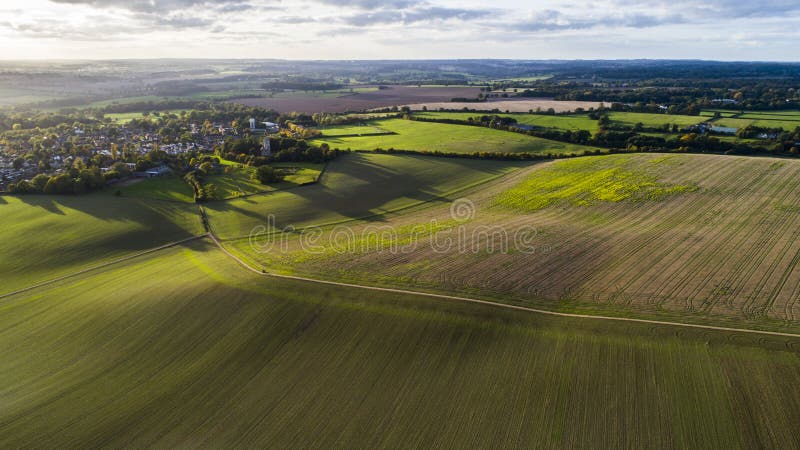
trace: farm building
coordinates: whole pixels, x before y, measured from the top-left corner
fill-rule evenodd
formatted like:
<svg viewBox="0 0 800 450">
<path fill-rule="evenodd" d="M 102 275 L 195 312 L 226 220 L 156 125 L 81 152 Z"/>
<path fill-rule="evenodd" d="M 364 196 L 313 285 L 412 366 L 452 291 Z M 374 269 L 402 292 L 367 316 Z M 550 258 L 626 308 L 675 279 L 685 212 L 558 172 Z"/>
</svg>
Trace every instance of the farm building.
<svg viewBox="0 0 800 450">
<path fill-rule="evenodd" d="M 711 132 L 722 134 L 728 134 L 733 135 L 734 133 L 735 135 L 738 130 L 737 128 L 718 126 L 712 126 L 710 129 Z"/>
</svg>

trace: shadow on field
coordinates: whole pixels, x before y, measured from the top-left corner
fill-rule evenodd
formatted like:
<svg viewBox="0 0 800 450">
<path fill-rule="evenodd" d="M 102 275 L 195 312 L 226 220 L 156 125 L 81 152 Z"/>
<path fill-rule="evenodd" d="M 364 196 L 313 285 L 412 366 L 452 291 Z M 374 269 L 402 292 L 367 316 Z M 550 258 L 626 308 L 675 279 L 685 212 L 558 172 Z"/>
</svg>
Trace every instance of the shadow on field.
<svg viewBox="0 0 800 450">
<path fill-rule="evenodd" d="M 368 153 L 351 153 L 332 161 L 317 183 L 288 190 L 277 191 L 225 202 L 214 202 L 206 205 L 207 209 L 221 215 L 239 216 L 238 225 L 228 224 L 239 228 L 235 233 L 246 234 L 252 226 L 263 225 L 270 215 L 275 217 L 275 226 L 279 228 L 329 224 L 354 219 L 378 222 L 387 220 L 384 215 L 391 211 L 424 203 L 448 203 L 454 201 L 461 194 L 446 194 L 481 179 L 481 174 L 491 177 L 506 172 L 509 163 L 435 157 L 416 155 L 379 155 Z"/>
<path fill-rule="evenodd" d="M 8 203 L 6 199 L 5 199 L 3 195 L 0 195 L 0 205 L 6 204 Z"/>
<path fill-rule="evenodd" d="M 57 198 L 55 197 L 38 195 L 22 195 L 18 197 L 22 202 L 34 207 L 39 207 L 53 214 L 66 215 L 58 206 Z"/>
<path fill-rule="evenodd" d="M 413 155 L 387 156 L 389 158 L 401 158 L 418 161 L 415 165 L 419 167 L 419 171 L 402 171 L 386 165 L 378 164 L 363 154 L 355 153 L 346 156 L 346 162 L 335 161 L 319 183 L 306 189 L 295 189 L 293 193 L 307 200 L 317 210 L 326 210 L 351 218 L 367 218 L 367 220 L 384 220 L 376 215 L 387 212 L 382 206 L 399 199 L 407 199 L 413 202 L 452 202 L 456 198 L 451 198 L 430 185 L 432 180 L 422 175 L 429 165 L 445 162 L 437 158 Z M 447 164 L 466 167 L 471 162 L 451 159 L 446 159 Z M 500 173 L 500 167 L 487 170 L 487 173 Z M 311 210 L 309 216 L 314 215 Z"/>
<path fill-rule="evenodd" d="M 58 196 L 31 195 L 16 197 L 28 206 L 40 208 L 54 215 L 62 216 L 53 225 L 79 228 L 92 226 L 84 215 L 109 223 L 131 224 L 128 230 L 116 237 L 115 248 L 136 249 L 150 245 L 154 242 L 182 239 L 194 234 L 192 221 L 198 221 L 196 205 L 154 200 L 91 195 L 79 196 Z"/>
</svg>

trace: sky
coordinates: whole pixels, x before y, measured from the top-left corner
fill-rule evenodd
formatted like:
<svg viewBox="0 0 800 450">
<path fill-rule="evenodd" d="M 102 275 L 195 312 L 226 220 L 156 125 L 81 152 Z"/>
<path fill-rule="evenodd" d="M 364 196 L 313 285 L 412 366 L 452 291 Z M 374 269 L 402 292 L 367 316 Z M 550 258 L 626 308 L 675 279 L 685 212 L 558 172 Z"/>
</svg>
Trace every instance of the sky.
<svg viewBox="0 0 800 450">
<path fill-rule="evenodd" d="M 1 0 L 0 5 L 0 59 L 254 58 L 263 59 L 447 59 L 472 58 L 553 59 L 683 59 L 797 61 L 800 57 L 800 0 L 751 1 L 739 0 L 656 0 L 536 1 L 508 0 L 296 0 Z"/>
</svg>

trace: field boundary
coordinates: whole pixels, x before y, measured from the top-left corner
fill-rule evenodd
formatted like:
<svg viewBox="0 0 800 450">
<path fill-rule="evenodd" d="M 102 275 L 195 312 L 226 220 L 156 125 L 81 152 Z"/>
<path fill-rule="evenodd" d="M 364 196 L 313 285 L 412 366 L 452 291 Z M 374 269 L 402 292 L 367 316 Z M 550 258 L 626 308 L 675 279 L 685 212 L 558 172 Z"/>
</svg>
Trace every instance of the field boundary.
<svg viewBox="0 0 800 450">
<path fill-rule="evenodd" d="M 212 232 L 207 234 L 224 253 L 248 270 L 263 276 L 337 286 L 393 293 L 414 295 L 447 300 L 454 300 L 467 303 L 477 304 L 558 317 L 612 321 L 663 326 L 671 326 L 715 331 L 736 332 L 781 337 L 800 338 L 800 334 L 742 328 L 738 328 L 667 321 L 621 317 L 571 313 L 566 313 L 503 303 L 487 300 L 401 289 L 355 284 L 288 275 L 275 274 L 254 268 L 242 259 L 227 250 Z"/>
<path fill-rule="evenodd" d="M 79 271 L 41 282 L 37 283 L 33 285 L 0 295 L 0 299 L 2 299 L 52 284 L 71 278 L 93 271 L 133 259 L 192 241 L 202 239 L 208 237 L 208 233 L 194 236 L 178 241 L 174 241 L 166 244 L 129 255 L 113 260 L 86 268 Z"/>
</svg>

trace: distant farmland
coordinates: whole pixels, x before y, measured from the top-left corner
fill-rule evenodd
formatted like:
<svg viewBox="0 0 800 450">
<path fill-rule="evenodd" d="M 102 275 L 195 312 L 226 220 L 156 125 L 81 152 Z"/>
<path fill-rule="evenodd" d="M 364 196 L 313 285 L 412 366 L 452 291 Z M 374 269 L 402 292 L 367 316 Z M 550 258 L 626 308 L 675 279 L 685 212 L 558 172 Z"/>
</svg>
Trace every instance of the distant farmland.
<svg viewBox="0 0 800 450">
<path fill-rule="evenodd" d="M 499 113 L 498 116 L 503 117 L 509 117 L 515 119 L 518 124 L 534 126 L 542 128 L 548 128 L 575 131 L 586 130 L 584 131 L 595 132 L 598 128 L 598 121 L 590 118 L 586 114 L 580 115 L 564 115 L 528 114 L 523 113 L 511 114 Z M 443 119 L 448 120 L 453 120 L 468 121 L 470 118 L 474 121 L 479 122 L 480 117 L 486 115 L 496 115 L 491 113 L 459 112 L 418 112 L 414 113 L 414 117 L 439 120 Z"/>
<path fill-rule="evenodd" d="M 389 149 L 455 153 L 462 153 L 466 154 L 483 152 L 494 153 L 519 153 L 524 152 L 546 154 L 581 153 L 585 151 L 593 151 L 595 148 L 574 144 L 548 140 L 517 133 L 480 127 L 414 121 L 399 119 L 373 121 L 361 128 L 360 135 L 356 135 L 360 130 L 347 125 L 342 132 L 336 126 L 322 130 L 323 136 L 312 141 L 317 144 L 326 143 L 332 148 L 360 150 Z"/>
<path fill-rule="evenodd" d="M 419 111 L 425 108 L 430 111 L 435 111 L 440 109 L 451 110 L 461 110 L 488 111 L 499 110 L 500 112 L 519 113 L 525 113 L 539 109 L 545 111 L 551 108 L 556 112 L 570 112 L 580 108 L 587 110 L 591 108 L 598 109 L 603 103 L 599 102 L 577 101 L 563 101 L 544 99 L 505 99 L 501 100 L 495 99 L 485 102 L 441 102 L 429 101 L 425 102 L 409 103 L 403 106 L 408 106 L 415 111 Z"/>
<path fill-rule="evenodd" d="M 756 113 L 750 112 L 736 116 L 736 118 L 723 118 L 716 121 L 717 125 L 738 128 L 743 128 L 750 125 L 765 128 L 781 128 L 785 131 L 793 131 L 800 126 L 800 112 L 796 111 L 777 111 L 775 112 L 762 112 Z"/>
<path fill-rule="evenodd" d="M 613 122 L 622 125 L 632 127 L 641 122 L 645 127 L 659 128 L 668 125 L 668 126 L 677 125 L 680 129 L 707 121 L 709 117 L 697 116 L 660 114 L 644 113 L 618 112 L 612 112 L 608 118 Z"/>
<path fill-rule="evenodd" d="M 449 207 L 442 206 L 395 217 L 381 224 L 396 227 L 401 243 L 415 225 L 423 226 L 423 240 L 414 252 L 399 254 L 379 250 L 392 243 L 382 238 L 366 251 L 345 252 L 327 251 L 314 255 L 296 253 L 290 245 L 288 253 L 254 254 L 246 241 L 232 241 L 228 245 L 270 270 L 358 282 L 409 286 L 489 297 L 501 301 L 561 309 L 655 317 L 726 324 L 800 328 L 800 240 L 796 239 L 796 230 L 800 229 L 800 162 L 725 156 L 677 155 L 638 155 L 589 157 L 541 164 L 460 195 L 468 197 L 477 206 L 476 217 L 465 225 L 468 233 L 487 225 L 513 230 L 525 225 L 535 227 L 534 253 L 487 251 L 489 241 L 496 244 L 499 237 L 484 235 L 468 245 L 477 245 L 475 252 L 433 251 L 428 239 L 438 234 L 440 241 L 454 235 Z M 371 224 L 351 223 L 356 235 Z M 446 228 L 424 228 L 435 218 Z"/>
<path fill-rule="evenodd" d="M 388 86 L 384 89 L 364 92 L 357 92 L 349 95 L 341 94 L 331 97 L 322 97 L 310 94 L 306 96 L 300 94 L 290 97 L 262 98 L 245 98 L 233 100 L 233 102 L 272 109 L 282 113 L 295 112 L 313 113 L 322 112 L 339 112 L 356 111 L 397 106 L 409 103 L 424 102 L 447 102 L 454 98 L 477 98 L 480 91 L 478 87 L 424 87 L 402 86 Z"/>
</svg>

